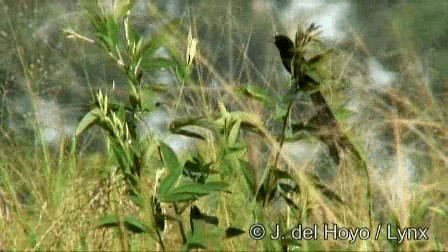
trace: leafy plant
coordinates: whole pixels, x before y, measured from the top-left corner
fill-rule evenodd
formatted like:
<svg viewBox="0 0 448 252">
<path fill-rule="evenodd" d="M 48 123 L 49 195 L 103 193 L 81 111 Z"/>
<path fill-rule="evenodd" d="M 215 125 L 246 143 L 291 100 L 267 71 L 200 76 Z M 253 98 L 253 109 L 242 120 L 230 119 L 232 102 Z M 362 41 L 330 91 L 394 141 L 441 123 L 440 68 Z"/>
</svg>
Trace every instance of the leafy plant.
<svg viewBox="0 0 448 252">
<path fill-rule="evenodd" d="M 104 94 L 100 89 L 97 93 L 94 101 L 95 107 L 83 117 L 76 130 L 77 138 L 86 130 L 95 125 L 100 127 L 106 134 L 108 145 L 129 190 L 129 198 L 139 207 L 142 212 L 146 211 L 145 203 L 149 198 L 152 217 L 146 220 L 134 215 L 107 215 L 99 220 L 98 228 L 123 228 L 134 234 L 157 234 L 158 243 L 164 248 L 163 240 L 159 232 L 164 230 L 164 221 L 174 221 L 179 224 L 181 235 L 186 248 L 206 248 L 201 242 L 198 228 L 194 232 L 192 227 L 192 235 L 187 237 L 184 231 L 184 224 L 179 217 L 183 212 L 178 205 L 182 203 L 192 204 L 204 196 L 225 191 L 230 185 L 226 182 L 217 180 L 209 181 L 209 165 L 201 164 L 199 159 L 182 164 L 173 150 L 164 142 L 149 138 L 141 139 L 137 138 L 136 125 L 139 115 L 143 113 L 150 114 L 154 109 L 149 98 L 153 96 L 154 89 L 145 89 L 142 81 L 144 73 L 144 68 L 175 67 L 177 77 L 183 88 L 185 81 L 191 73 L 191 67 L 195 54 L 197 41 L 191 37 L 191 31 L 188 39 L 189 43 L 185 59 L 185 65 L 176 59 L 171 60 L 152 58 L 152 54 L 162 45 L 160 37 L 148 37 L 140 36 L 132 26 L 129 20 L 129 14 L 135 1 L 117 1 L 113 13 L 107 13 L 102 10 L 100 3 L 90 4 L 87 9 L 93 26 L 95 30 L 96 42 L 101 46 L 123 71 L 127 78 L 129 89 L 129 99 L 127 103 L 119 103 L 111 102 L 108 94 Z M 142 170 L 142 165 L 147 155 L 147 151 L 156 143 L 160 161 L 166 169 L 167 175 L 161 178 L 153 195 L 144 195 L 140 183 L 143 175 Z M 240 122 L 231 127 L 225 122 L 221 125 L 221 119 L 209 123 L 225 130 L 226 140 L 231 146 L 237 141 Z M 164 214 L 160 204 L 172 204 L 175 210 L 175 216 Z M 237 236 L 243 232 L 235 228 L 230 228 L 225 238 Z M 211 219 L 199 212 L 198 207 L 194 206 L 192 211 L 197 213 L 193 219 Z M 70 36 L 79 37 L 84 37 L 71 30 L 66 30 Z M 176 131 L 172 128 L 177 134 L 192 135 L 185 131 L 180 129 Z M 120 32 L 124 32 L 124 42 L 122 42 Z M 126 240 L 122 231 L 120 231 L 122 240 Z M 217 224 L 218 219 L 214 217 L 213 223 Z M 187 176 L 193 181 L 186 181 Z M 237 150 L 228 149 L 232 153 Z M 147 223 L 154 224 L 149 227 Z"/>
</svg>

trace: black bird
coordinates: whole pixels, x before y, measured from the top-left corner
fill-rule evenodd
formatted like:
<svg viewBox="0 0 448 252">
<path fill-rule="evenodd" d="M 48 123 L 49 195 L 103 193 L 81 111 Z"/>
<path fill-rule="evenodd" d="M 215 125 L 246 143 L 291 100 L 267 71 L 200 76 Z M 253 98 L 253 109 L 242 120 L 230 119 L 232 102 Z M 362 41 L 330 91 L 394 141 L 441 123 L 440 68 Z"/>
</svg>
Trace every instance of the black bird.
<svg viewBox="0 0 448 252">
<path fill-rule="evenodd" d="M 318 128 L 317 136 L 322 142 L 326 144 L 332 157 L 337 165 L 339 165 L 343 151 L 348 151 L 355 155 L 359 162 L 360 168 L 364 171 L 367 181 L 367 186 L 366 197 L 368 200 L 369 223 L 372 228 L 372 212 L 371 191 L 369 179 L 369 175 L 366 162 L 349 139 L 340 128 L 338 123 L 319 89 L 315 89 L 310 93 L 310 97 L 316 109 L 316 113 L 310 121 Z M 321 55 L 308 60 L 308 62 L 304 57 L 305 46 L 311 41 L 316 40 L 314 34 L 318 31 L 318 26 L 311 24 L 305 32 L 299 32 L 296 37 L 296 44 L 286 36 L 282 35 L 275 36 L 275 43 L 280 53 L 283 65 L 291 74 L 296 83 L 294 88 L 301 88 L 305 87 L 310 83 L 320 85 L 314 80 L 301 71 L 304 65 L 319 61 Z"/>
<path fill-rule="evenodd" d="M 295 51 L 295 46 L 293 42 L 287 36 L 281 35 L 277 35 L 273 38 L 275 38 L 275 44 L 279 50 L 282 62 L 285 68 L 291 73 L 291 63 L 294 57 Z"/>
<path fill-rule="evenodd" d="M 303 53 L 298 52 L 298 50 L 291 39 L 284 35 L 275 35 L 275 43 L 280 53 L 281 59 L 283 64 L 287 71 L 293 75 L 297 79 L 297 83 L 301 88 L 306 84 L 310 84 L 318 85 L 318 83 L 308 75 L 302 73 L 301 70 L 303 64 L 307 63 L 304 57 Z"/>
<path fill-rule="evenodd" d="M 310 93 L 310 97 L 316 109 L 316 113 L 310 121 L 310 123 L 318 127 L 317 137 L 326 144 L 329 149 L 330 154 L 336 163 L 339 164 L 340 160 L 340 155 L 339 150 L 342 149 L 349 150 L 362 160 L 359 153 L 347 137 L 339 127 L 338 123 L 321 92 L 318 90 Z M 284 35 L 277 35 L 274 37 L 275 43 L 279 51 L 282 62 L 287 71 L 292 74 L 294 78 L 296 78 L 299 87 L 305 86 L 307 83 L 312 82 L 313 84 L 320 85 L 315 80 L 301 72 L 302 65 L 307 63 L 302 52 L 296 47 L 291 39 Z M 309 31 L 313 31 L 314 26 L 307 30 Z M 294 67 L 294 74 L 292 71 L 292 67 Z M 302 34 L 303 37 L 308 34 Z"/>
</svg>

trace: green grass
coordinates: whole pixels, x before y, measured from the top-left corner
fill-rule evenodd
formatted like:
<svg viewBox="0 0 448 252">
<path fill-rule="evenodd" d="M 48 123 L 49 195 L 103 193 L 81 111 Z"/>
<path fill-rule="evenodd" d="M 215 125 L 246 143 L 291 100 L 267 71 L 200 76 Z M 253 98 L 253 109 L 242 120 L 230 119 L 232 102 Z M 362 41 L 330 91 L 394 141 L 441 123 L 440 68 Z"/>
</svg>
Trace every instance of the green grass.
<svg viewBox="0 0 448 252">
<path fill-rule="evenodd" d="M 356 58 L 353 53 L 368 49 L 357 43 L 350 50 L 340 50 L 321 65 L 318 73 L 324 80 L 321 89 L 343 129 L 366 159 L 370 180 L 366 182 L 366 178 L 354 156 L 348 152 L 336 169 L 334 178 L 323 182 L 315 177 L 318 162 L 310 157 L 299 163 L 283 149 L 282 142 L 300 139 L 311 142 L 319 141 L 307 132 L 294 131 L 292 125 L 308 118 L 307 110 L 312 108 L 305 95 L 290 95 L 288 80 L 282 75 L 281 62 L 272 44 L 246 41 L 243 35 L 248 28 L 230 8 L 218 17 L 226 19 L 222 26 L 203 28 L 200 23 L 211 16 L 188 14 L 191 19 L 170 20 L 162 10 L 151 5 L 142 13 L 133 8 L 127 16 L 127 7 L 110 12 L 89 6 L 89 11 L 75 4 L 54 5 L 54 1 L 20 1 L 15 4 L 0 0 L 0 6 L 9 8 L 1 22 L 0 30 L 5 32 L 0 49 L 2 56 L 0 72 L 2 102 L 1 111 L 0 179 L 0 248 L 7 250 L 179 250 L 191 249 L 245 251 L 252 250 L 280 250 L 287 245 L 290 250 L 433 250 L 444 251 L 448 246 L 447 153 L 445 149 L 448 132 L 444 96 L 436 93 L 413 46 L 397 39 L 396 67 L 402 82 L 379 92 L 368 88 L 368 75 L 363 57 Z M 78 128 L 75 136 L 66 136 L 53 143 L 46 143 L 44 131 L 47 126 L 37 117 L 41 98 L 57 100 L 76 116 Z M 133 129 L 145 116 L 158 111 L 162 106 L 173 113 L 170 134 L 186 135 L 195 139 L 193 147 L 182 153 L 176 153 L 165 143 L 169 140 L 152 135 L 141 137 Z M 369 201 L 373 202 L 371 239 L 354 241 L 323 239 L 323 227 L 327 224 L 350 228 L 369 228 Z M 276 223 L 285 231 L 299 224 L 305 227 L 318 226 L 318 240 L 271 240 L 268 236 Z M 396 242 L 386 236 L 386 226 L 428 228 L 429 240 Z M 372 158 L 370 133 L 375 130 L 387 149 L 395 153 L 396 160 L 388 162 L 386 169 L 380 167 L 382 157 Z M 270 202 L 268 193 L 280 186 L 279 182 L 299 185 L 299 192 L 287 192 Z M 248 236 L 249 228 L 256 223 L 263 224 L 269 234 L 258 242 Z M 244 56 L 252 45 L 259 45 L 259 59 L 267 64 L 260 67 Z M 158 85 L 153 78 L 162 68 L 166 68 L 172 77 L 169 85 Z M 216 29 L 222 47 L 218 48 L 201 33 L 201 29 Z M 143 32 L 145 23 L 169 21 L 171 25 L 159 26 L 153 34 Z M 351 97 L 360 97 L 359 113 L 348 111 L 344 107 Z M 406 158 L 412 158 L 418 176 L 412 178 L 406 164 Z M 155 51 L 163 46 L 170 55 L 169 59 L 159 57 Z M 226 238 L 229 226 L 245 233 Z M 383 229 L 378 239 L 373 239 L 380 223 Z M 162 231 L 158 222 L 164 216 L 167 223 Z M 295 104 L 290 111 L 288 105 L 294 97 Z M 205 7 L 198 3 L 196 12 Z M 254 13 L 253 20 L 261 18 Z M 372 192 L 366 194 L 367 185 Z"/>
</svg>

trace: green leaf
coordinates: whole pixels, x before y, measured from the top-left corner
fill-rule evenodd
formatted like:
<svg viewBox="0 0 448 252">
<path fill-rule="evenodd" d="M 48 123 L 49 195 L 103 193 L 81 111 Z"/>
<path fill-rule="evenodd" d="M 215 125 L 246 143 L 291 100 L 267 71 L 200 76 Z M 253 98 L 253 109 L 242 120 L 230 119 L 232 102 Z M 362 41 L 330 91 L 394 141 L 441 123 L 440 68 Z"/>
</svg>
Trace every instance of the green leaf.
<svg viewBox="0 0 448 252">
<path fill-rule="evenodd" d="M 278 105 L 277 105 L 275 109 L 274 116 L 275 119 L 278 120 L 284 120 L 282 119 L 286 116 L 287 112 L 287 109 L 285 107 Z"/>
<path fill-rule="evenodd" d="M 141 195 L 137 194 L 132 194 L 134 195 L 130 195 L 129 197 L 133 203 L 140 207 L 143 207 L 144 205 L 144 199 Z"/>
<path fill-rule="evenodd" d="M 255 174 L 255 170 L 252 168 L 248 162 L 241 160 L 239 160 L 240 164 L 241 171 L 248 187 L 252 195 L 255 195 L 256 193 L 256 182 L 255 178 L 256 178 Z"/>
<path fill-rule="evenodd" d="M 255 132 L 260 133 L 258 134 L 264 135 L 264 133 L 259 129 L 263 128 L 263 122 L 259 116 L 259 115 L 252 113 L 244 112 L 240 111 L 236 111 L 230 113 L 232 120 L 236 120 L 241 122 L 240 127 L 248 128 Z"/>
<path fill-rule="evenodd" d="M 161 200 L 171 191 L 178 179 L 182 173 L 182 169 L 176 155 L 172 149 L 166 144 L 160 141 L 160 151 L 162 156 L 163 162 L 167 168 L 169 172 L 168 176 L 165 177 L 162 181 L 159 188 L 159 196 Z"/>
<path fill-rule="evenodd" d="M 169 175 L 162 179 L 161 183 L 160 184 L 158 193 L 158 197 L 162 198 L 167 197 L 168 194 L 172 189 L 180 176 L 182 174 L 179 170 L 178 172 L 171 172 Z"/>
<path fill-rule="evenodd" d="M 142 40 L 138 32 L 129 24 L 128 27 L 128 41 L 129 45 L 133 45 L 135 42 L 137 45 L 134 56 L 134 60 L 139 58 L 138 57 L 141 55 L 139 49 L 141 48 L 137 47 L 143 42 L 139 42 L 142 41 Z"/>
<path fill-rule="evenodd" d="M 193 193 L 173 193 L 169 192 L 167 193 L 159 196 L 159 200 L 162 202 L 181 202 L 195 200 L 200 196 L 203 196 Z"/>
<path fill-rule="evenodd" d="M 119 223 L 119 220 L 117 216 L 113 215 L 106 215 L 108 216 L 104 216 L 99 220 L 99 224 L 97 224 L 96 228 L 109 227 L 117 227 Z"/>
<path fill-rule="evenodd" d="M 196 184 L 192 183 L 184 184 L 159 195 L 159 200 L 162 202 L 172 202 L 187 201 L 194 200 L 198 198 L 209 194 L 215 192 L 222 191 L 228 187 L 228 184 L 223 182 L 210 182 L 203 184 Z"/>
<path fill-rule="evenodd" d="M 230 238 L 238 236 L 244 233 L 245 233 L 245 231 L 241 229 L 232 227 L 230 227 L 225 230 L 225 234 L 224 238 Z"/>
<path fill-rule="evenodd" d="M 125 225 L 128 230 L 134 233 L 149 233 L 150 229 L 146 226 L 140 218 L 135 216 L 125 216 L 123 220 Z"/>
<path fill-rule="evenodd" d="M 438 207 L 428 207 L 429 210 L 433 211 L 433 212 L 438 214 L 444 217 L 448 217 L 448 212 L 447 212 L 442 209 Z"/>
<path fill-rule="evenodd" d="M 210 182 L 202 184 L 190 183 L 184 184 L 177 187 L 170 192 L 175 193 L 183 193 L 202 194 L 209 194 L 213 192 L 223 191 L 225 189 L 229 186 L 227 183 L 223 182 Z"/>
<path fill-rule="evenodd" d="M 187 242 L 185 246 L 188 250 L 201 248 L 202 249 L 206 249 L 207 240 L 210 240 L 210 229 L 204 230 L 206 228 L 202 225 L 194 225 L 194 223 L 192 223 L 194 226 L 191 231 L 187 236 Z"/>
<path fill-rule="evenodd" d="M 266 91 L 266 90 L 254 85 L 253 85 L 250 84 L 245 87 L 244 87 L 243 91 L 244 95 L 249 96 L 247 97 L 253 98 L 259 100 L 263 102 L 268 102 L 270 101 L 269 96 Z"/>
<path fill-rule="evenodd" d="M 194 117 L 177 119 L 171 122 L 170 126 L 170 130 L 174 133 L 179 129 L 185 126 L 197 126 L 202 128 L 207 129 L 215 133 L 218 131 L 216 123 L 212 121 L 208 120 L 202 116 L 198 117 Z"/>
<path fill-rule="evenodd" d="M 193 241 L 188 241 L 186 245 L 185 245 L 187 250 L 189 251 L 193 249 L 206 249 L 208 248 L 204 245 L 202 240 L 200 241 L 195 240 Z M 196 238 L 194 239 L 198 239 L 198 240 L 200 239 Z"/>
<path fill-rule="evenodd" d="M 100 117 L 102 113 L 100 109 L 98 108 L 96 108 L 92 110 L 85 115 L 79 124 L 75 132 L 75 136 L 77 137 L 83 132 L 91 126 L 96 123 L 96 122 Z"/>
<path fill-rule="evenodd" d="M 128 158 L 126 150 L 123 149 L 120 145 L 113 141 L 112 140 L 111 145 L 112 150 L 122 172 L 126 175 L 131 175 L 131 171 L 132 163 Z"/>
<path fill-rule="evenodd" d="M 40 249 L 40 246 L 38 247 L 35 246 L 37 245 L 39 240 L 40 240 L 40 235 L 33 229 L 29 227 L 25 227 L 25 230 L 24 230 L 27 235 L 26 236 L 27 243 L 33 247 L 36 247 L 38 249 Z"/>
<path fill-rule="evenodd" d="M 152 58 L 154 54 L 163 44 L 155 37 L 149 38 L 151 37 L 142 37 L 138 44 L 137 45 L 137 49 L 139 53 L 143 58 L 142 62 L 144 65 L 144 62 Z"/>
<path fill-rule="evenodd" d="M 180 164 L 176 155 L 172 149 L 166 144 L 164 142 L 160 142 L 160 149 L 162 156 L 163 160 L 162 160 L 170 172 L 181 172 L 182 168 L 181 170 Z"/>
<path fill-rule="evenodd" d="M 141 89 L 140 95 L 141 97 L 141 101 L 142 109 L 146 111 L 152 111 L 155 109 L 156 105 L 156 101 L 158 94 L 154 91 L 148 88 L 143 88 L 145 89 Z"/>
<path fill-rule="evenodd" d="M 139 217 L 131 216 L 124 216 L 123 221 L 124 224 L 127 230 L 132 232 L 135 233 L 149 233 L 149 229 L 143 222 Z M 117 227 L 120 225 L 120 221 L 118 217 L 114 215 L 108 215 L 101 218 L 98 225 L 97 224 L 96 228 L 111 227 Z"/>
<path fill-rule="evenodd" d="M 231 129 L 229 133 L 228 139 L 228 143 L 231 145 L 235 144 L 238 139 L 239 133 L 240 132 L 241 120 L 235 120 L 237 121 L 233 124 Z"/>
<path fill-rule="evenodd" d="M 121 122 L 126 122 L 126 113 L 124 105 L 120 104 L 118 106 L 118 110 L 116 114 L 118 118 Z"/>
<path fill-rule="evenodd" d="M 113 47 L 113 48 L 110 49 L 116 49 L 114 48 L 118 45 L 119 41 L 118 33 L 119 29 L 118 23 L 116 21 L 113 16 L 109 15 L 107 15 L 105 21 L 106 19 L 106 24 L 107 34 L 104 34 L 111 43 Z"/>
<path fill-rule="evenodd" d="M 135 50 L 134 59 L 137 59 L 137 61 L 141 59 L 145 60 L 145 58 L 149 58 L 153 55 L 148 53 L 150 48 L 154 45 L 153 44 L 149 36 L 146 36 L 140 37 L 140 35 L 132 28 L 129 35 L 130 35 L 131 39 L 132 40 L 136 42 L 136 46 Z"/>
<path fill-rule="evenodd" d="M 338 109 L 337 108 L 334 112 L 334 115 L 337 121 L 347 121 L 345 120 L 349 119 L 353 112 L 349 110 L 342 107 Z"/>
</svg>

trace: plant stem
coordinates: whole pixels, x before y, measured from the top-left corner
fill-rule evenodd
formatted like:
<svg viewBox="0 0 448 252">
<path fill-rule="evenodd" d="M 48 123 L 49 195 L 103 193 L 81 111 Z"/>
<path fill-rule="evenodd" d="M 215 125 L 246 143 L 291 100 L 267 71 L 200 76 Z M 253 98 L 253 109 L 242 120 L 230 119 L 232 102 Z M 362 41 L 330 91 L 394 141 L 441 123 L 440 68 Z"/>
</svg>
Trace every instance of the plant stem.
<svg viewBox="0 0 448 252">
<path fill-rule="evenodd" d="M 180 232 L 181 234 L 183 244 L 186 244 L 187 241 L 185 233 L 185 229 L 184 229 L 182 221 L 179 221 L 178 223 Z M 177 204 L 173 203 L 173 205 L 176 215 L 179 216 L 180 214 L 179 210 L 177 206 Z"/>
<path fill-rule="evenodd" d="M 280 141 L 276 154 L 272 168 L 276 169 L 279 161 L 286 134 L 286 130 L 288 123 L 293 104 L 294 104 L 294 100 L 291 100 L 288 105 L 287 111 L 283 119 L 283 122 L 282 131 L 280 135 Z M 266 194 L 263 202 L 263 206 L 265 206 L 268 198 L 269 196 L 269 189 L 271 177 L 271 167 L 268 167 L 269 171 L 268 172 L 266 183 Z"/>
</svg>

